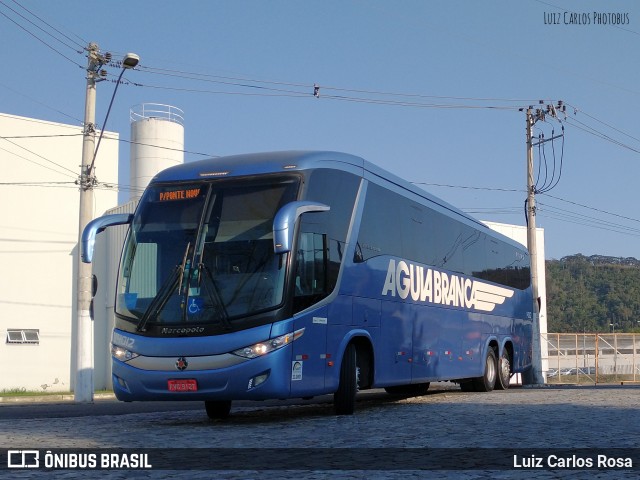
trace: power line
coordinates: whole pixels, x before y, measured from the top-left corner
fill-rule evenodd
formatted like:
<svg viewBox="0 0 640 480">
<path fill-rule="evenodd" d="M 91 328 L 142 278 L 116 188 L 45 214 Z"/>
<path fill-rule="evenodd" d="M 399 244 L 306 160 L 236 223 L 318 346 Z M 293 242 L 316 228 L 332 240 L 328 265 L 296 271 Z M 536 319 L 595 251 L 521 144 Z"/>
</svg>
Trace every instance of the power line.
<svg viewBox="0 0 640 480">
<path fill-rule="evenodd" d="M 437 95 L 430 95 L 415 93 L 396 92 L 356 88 L 352 88 L 306 83 L 299 83 L 257 79 L 244 76 L 225 76 L 179 70 L 164 69 L 142 65 L 139 68 L 150 73 L 216 83 L 253 88 L 269 88 L 262 85 L 273 85 L 301 88 L 305 91 L 276 89 L 272 90 L 306 95 L 313 92 L 317 96 L 324 96 L 323 92 L 327 90 L 332 91 L 382 96 L 429 99 L 465 101 L 486 102 L 499 102 L 523 104 L 535 101 L 530 99 L 508 99 L 488 97 L 445 96 Z"/>
<path fill-rule="evenodd" d="M 536 180 L 534 187 L 536 194 L 541 194 L 553 190 L 558 184 L 562 176 L 564 156 L 564 144 L 565 140 L 564 133 L 564 126 L 560 120 L 556 118 L 560 123 L 562 128 L 562 132 L 557 138 L 555 135 L 555 129 L 552 127 L 551 137 L 545 141 L 544 134 L 540 135 L 537 143 L 539 155 L 538 170 L 538 177 Z M 546 142 L 551 141 L 552 154 L 553 156 L 553 166 L 551 178 L 548 178 L 548 165 L 546 155 Z M 557 167 L 557 163 L 554 143 L 558 137 L 562 138 L 561 154 L 560 158 L 559 167 Z M 543 161 L 545 167 L 544 180 L 540 186 L 539 181 L 540 183 L 541 168 Z M 556 179 L 556 168 L 558 172 L 558 175 Z M 547 124 L 546 120 L 542 120 Z"/>
<path fill-rule="evenodd" d="M 468 208 L 459 208 L 463 211 L 468 214 L 475 215 L 514 215 L 521 216 L 521 208 L 517 207 L 509 207 L 503 208 L 497 207 L 493 208 L 493 207 L 482 208 L 474 207 Z"/>
<path fill-rule="evenodd" d="M 631 230 L 627 228 L 622 228 L 607 226 L 607 225 L 570 215 L 542 210 L 545 211 L 545 218 L 561 221 L 561 222 L 584 226 L 589 228 L 593 228 L 610 232 L 620 234 L 640 237 L 640 231 L 635 230 Z"/>
<path fill-rule="evenodd" d="M 305 97 L 312 98 L 312 96 L 307 94 L 297 92 L 295 93 L 274 93 L 270 94 L 264 93 L 239 92 L 227 91 L 219 91 L 200 89 L 177 87 L 164 86 L 129 82 L 123 82 L 123 83 L 142 87 L 155 89 L 177 91 L 191 93 L 198 93 L 213 94 L 228 95 L 249 96 L 272 97 L 296 97 L 301 98 Z"/>
<path fill-rule="evenodd" d="M 531 100 L 517 99 L 481 98 L 457 96 L 444 96 L 362 89 L 320 85 L 316 83 L 310 84 L 255 79 L 241 76 L 225 76 L 179 70 L 164 69 L 141 65 L 140 70 L 147 73 L 181 79 L 218 84 L 253 90 L 261 90 L 275 93 L 251 93 L 225 90 L 225 91 L 183 88 L 139 83 L 134 85 L 145 87 L 197 93 L 260 96 L 277 96 L 310 98 L 311 97 L 329 99 L 341 101 L 410 107 L 433 108 L 502 109 L 513 110 L 518 108 L 514 106 L 460 103 L 427 103 L 415 101 L 399 100 L 394 98 L 450 100 L 457 102 L 478 102 L 515 103 L 522 104 Z M 330 94 L 323 93 L 327 91 L 353 93 L 361 96 Z M 393 97 L 394 99 L 384 98 Z"/>
<path fill-rule="evenodd" d="M 130 140 L 108 136 L 103 137 L 108 140 L 116 140 L 119 142 L 126 143 L 132 145 L 138 145 L 151 147 L 159 149 L 195 155 L 203 156 L 209 158 L 217 158 L 220 156 L 207 153 L 199 152 L 176 148 L 140 142 L 135 142 Z M 75 134 L 61 134 L 39 135 L 29 135 L 7 136 L 0 136 L 0 139 L 10 140 L 11 139 L 28 139 L 45 138 L 72 137 L 83 136 L 82 132 Z"/>
<path fill-rule="evenodd" d="M 605 126 L 615 131 L 636 141 L 640 142 L 640 138 L 634 136 L 628 133 L 623 131 L 612 125 L 604 121 L 599 119 L 592 115 L 584 111 L 573 105 L 568 104 L 566 105 L 574 110 L 574 115 L 580 113 Z"/>
<path fill-rule="evenodd" d="M 0 11 L 0 15 L 4 16 L 6 18 L 20 28 L 47 47 L 70 62 L 79 67 L 82 68 L 80 64 L 75 61 L 49 44 L 45 41 L 16 21 L 10 17 L 4 12 Z M 20 16 L 24 18 L 22 15 L 16 12 L 12 8 L 8 6 L 1 0 L 0 0 L 0 4 L 1 4 L 18 14 Z M 30 23 L 34 23 L 28 20 Z"/>
<path fill-rule="evenodd" d="M 595 129 L 576 119 L 568 117 L 567 120 L 567 124 L 573 127 L 583 131 L 596 137 L 609 142 L 626 149 L 631 151 L 635 153 L 640 153 L 640 149 L 631 146 L 623 143 Z"/>
<path fill-rule="evenodd" d="M 84 50 L 84 45 L 90 43 L 81 39 L 81 38 L 74 34 L 77 37 L 83 42 L 81 43 L 77 42 L 56 28 L 36 14 L 19 3 L 15 0 L 12 0 L 14 3 L 44 24 L 73 43 L 75 43 L 79 48 L 79 54 Z"/>
<path fill-rule="evenodd" d="M 83 136 L 82 132 L 75 134 L 61 134 L 39 135 L 31 135 L 9 136 L 0 136 L 0 138 L 5 139 L 25 139 L 46 138 L 69 137 L 79 136 Z"/>
<path fill-rule="evenodd" d="M 529 100 L 523 99 L 431 95 L 350 88 L 279 81 L 263 80 L 241 76 L 225 76 L 179 70 L 162 69 L 154 67 L 140 66 L 142 72 L 194 81 L 199 81 L 262 91 L 256 92 L 201 89 L 128 82 L 124 83 L 141 87 L 195 93 L 222 95 L 273 97 L 308 98 L 314 97 L 348 102 L 420 108 L 514 110 L 519 107 L 509 105 L 489 104 L 487 102 L 504 103 L 525 103 Z M 640 154 L 640 150 L 625 144 L 570 116 L 564 118 L 571 126 Z M 481 103 L 431 103 L 390 99 L 385 97 L 451 100 L 457 102 L 476 102 Z M 627 133 L 580 110 L 576 106 L 569 105 L 575 113 L 580 112 L 617 132 L 635 140 L 640 140 Z M 365 94 L 370 96 L 357 96 L 325 94 L 327 90 L 332 91 Z M 552 182 L 538 189 L 542 191 L 556 186 L 559 180 L 552 176 Z M 291 87 L 290 89 L 274 88 L 269 85 Z M 372 95 L 383 97 L 378 98 L 371 97 Z"/>
<path fill-rule="evenodd" d="M 235 85 L 240 87 L 261 89 L 272 93 L 213 90 L 178 87 L 155 85 L 144 83 L 139 83 L 123 82 L 141 87 L 156 89 L 205 94 L 245 96 L 262 97 L 274 97 L 307 98 L 307 99 L 318 98 L 357 103 L 375 104 L 393 106 L 424 108 L 451 109 L 478 109 L 501 110 L 510 110 L 515 111 L 519 107 L 511 106 L 491 105 L 451 104 L 425 103 L 369 98 L 344 96 L 345 95 L 324 95 L 314 96 L 313 93 L 307 93 L 291 90 L 273 89 L 265 87 Z"/>
<path fill-rule="evenodd" d="M 82 120 L 79 119 L 62 111 L 50 106 L 43 102 L 35 99 L 4 84 L 0 82 L 0 86 L 17 94 L 33 102 L 42 106 L 71 119 L 76 121 L 81 124 Z"/>
<path fill-rule="evenodd" d="M 20 117 L 18 116 L 19 121 L 35 123 L 45 125 L 51 125 L 52 122 L 46 120 L 34 119 L 36 118 Z M 66 124 L 56 123 L 56 127 L 65 128 L 76 131 L 82 127 Z M 0 117 L 10 118 L 11 117 L 16 117 L 16 116 L 4 113 L 0 113 Z"/>
<path fill-rule="evenodd" d="M 68 188 L 79 189 L 76 181 L 57 182 L 55 181 L 43 181 L 39 182 L 29 181 L 16 181 L 14 182 L 0 182 L 0 186 L 38 187 L 49 188 Z M 144 188 L 136 187 L 130 185 L 107 182 L 98 182 L 98 184 L 93 188 L 101 190 L 131 191 L 140 193 L 144 192 Z"/>
<path fill-rule="evenodd" d="M 631 221 L 640 223 L 640 220 L 633 218 L 614 213 L 593 207 L 588 206 L 580 203 L 568 200 L 546 193 L 545 195 L 556 200 L 560 201 L 591 210 L 623 219 Z"/>
<path fill-rule="evenodd" d="M 520 189 L 495 188 L 489 187 L 480 187 L 470 186 L 456 185 L 436 183 L 418 182 L 409 182 L 415 185 L 437 186 L 438 187 L 454 188 L 489 191 L 512 192 L 526 193 L 526 190 Z"/>
<path fill-rule="evenodd" d="M 551 210 L 557 210 L 569 218 L 569 213 L 584 221 L 589 220 L 593 223 L 601 224 L 600 228 L 607 226 L 636 231 L 631 227 L 627 227 L 621 224 L 615 223 L 562 209 L 545 203 L 544 206 Z M 613 216 L 625 220 L 640 223 L 640 219 L 629 217 L 593 207 L 552 195 L 548 193 L 543 193 L 547 197 L 600 213 Z M 524 190 L 484 187 L 443 184 L 437 183 L 415 182 L 410 182 L 417 185 L 426 185 L 451 188 L 467 189 L 485 191 L 512 192 L 522 193 Z M 522 210 L 518 207 L 491 207 L 483 208 L 473 207 L 471 208 L 463 209 L 466 213 L 480 214 L 484 213 L 489 214 L 511 214 Z M 551 211 L 543 210 L 546 217 L 558 219 L 560 213 Z M 640 235 L 640 228 L 638 231 Z"/>
<path fill-rule="evenodd" d="M 77 189 L 75 182 L 51 182 L 47 181 L 45 182 L 0 182 L 0 186 L 25 186 L 48 187 L 53 187 L 72 186 Z"/>
<path fill-rule="evenodd" d="M 122 139 L 121 138 L 117 141 L 133 145 L 138 145 L 145 146 L 171 151 L 189 154 L 203 156 L 209 158 L 219 158 L 221 155 L 215 155 L 207 153 L 199 152 L 169 147 L 151 144 L 140 142 L 135 142 L 130 140 Z"/>
<path fill-rule="evenodd" d="M 231 78 L 229 80 L 225 80 L 221 77 L 205 74 L 176 71 L 172 72 L 168 70 L 158 71 L 154 71 L 157 69 L 139 67 L 144 71 L 151 74 L 180 78 L 238 87 L 263 90 L 308 96 L 310 90 L 309 86 L 280 83 L 278 85 L 297 86 L 303 86 L 309 90 L 307 93 L 299 91 L 287 89 L 275 88 L 262 85 L 258 83 L 275 84 L 275 82 L 263 82 L 255 80 L 247 80 L 243 83 L 238 83 L 238 81 L 228 81 L 231 80 L 240 80 Z"/>
<path fill-rule="evenodd" d="M 1 148 L 0 149 L 8 153 L 16 156 L 30 162 L 42 167 L 53 171 L 59 174 L 61 174 L 75 178 L 77 177 L 73 171 L 49 159 L 26 148 L 21 146 L 14 142 L 10 140 L 4 139 L 8 142 L 26 151 L 31 154 L 36 156 L 62 169 L 72 173 L 73 175 L 63 172 L 58 171 L 48 166 L 39 163 L 33 160 L 26 157 L 21 156 L 14 152 Z"/>
<path fill-rule="evenodd" d="M 632 227 L 606 220 L 564 209 L 544 203 L 539 203 L 542 205 L 552 213 L 558 215 L 563 215 L 569 218 L 573 218 L 590 222 L 605 227 L 612 227 L 617 229 L 631 231 L 640 234 L 640 228 Z"/>
</svg>

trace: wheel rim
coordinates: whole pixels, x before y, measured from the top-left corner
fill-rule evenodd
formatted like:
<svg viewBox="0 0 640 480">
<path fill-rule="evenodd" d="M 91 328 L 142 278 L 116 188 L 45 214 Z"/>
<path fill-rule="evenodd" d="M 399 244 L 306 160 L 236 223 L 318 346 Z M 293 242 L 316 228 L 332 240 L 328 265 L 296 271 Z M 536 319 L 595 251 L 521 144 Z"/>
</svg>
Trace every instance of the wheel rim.
<svg viewBox="0 0 640 480">
<path fill-rule="evenodd" d="M 508 356 L 503 354 L 502 358 L 501 359 L 501 377 L 503 381 L 503 383 L 508 383 L 510 376 L 510 365 Z"/>
<path fill-rule="evenodd" d="M 486 365 L 486 369 L 487 373 L 486 375 L 487 381 L 491 384 L 495 382 L 496 376 L 496 368 L 494 360 L 493 362 L 491 356 L 487 356 Z"/>
</svg>

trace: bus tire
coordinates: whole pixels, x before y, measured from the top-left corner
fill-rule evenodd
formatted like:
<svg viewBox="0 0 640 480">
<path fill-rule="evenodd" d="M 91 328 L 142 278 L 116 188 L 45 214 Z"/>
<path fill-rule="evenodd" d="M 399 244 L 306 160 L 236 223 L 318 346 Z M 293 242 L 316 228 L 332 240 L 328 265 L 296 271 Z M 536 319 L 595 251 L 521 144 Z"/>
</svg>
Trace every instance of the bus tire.
<svg viewBox="0 0 640 480">
<path fill-rule="evenodd" d="M 496 356 L 493 348 L 488 348 L 485 363 L 484 374 L 480 377 L 474 378 L 473 382 L 476 392 L 489 392 L 493 390 L 496 384 L 497 370 L 497 365 Z"/>
<path fill-rule="evenodd" d="M 224 419 L 228 417 L 230 413 L 231 407 L 231 401 L 205 401 L 205 409 L 207 414 L 210 419 Z"/>
<path fill-rule="evenodd" d="M 504 348 L 499 360 L 498 364 L 497 379 L 495 385 L 495 389 L 500 390 L 505 390 L 509 388 L 509 386 L 511 375 L 511 363 L 509 351 L 505 348 Z"/>
<path fill-rule="evenodd" d="M 354 413 L 355 407 L 355 398 L 358 387 L 358 373 L 356 357 L 356 349 L 354 344 L 349 344 L 346 349 L 343 357 L 340 372 L 340 377 L 338 389 L 334 394 L 334 407 L 336 415 L 350 415 Z"/>
<path fill-rule="evenodd" d="M 422 383 L 405 385 L 385 387 L 386 392 L 392 395 L 415 396 L 421 396 L 426 394 L 429 388 L 430 384 L 429 382 Z"/>
</svg>

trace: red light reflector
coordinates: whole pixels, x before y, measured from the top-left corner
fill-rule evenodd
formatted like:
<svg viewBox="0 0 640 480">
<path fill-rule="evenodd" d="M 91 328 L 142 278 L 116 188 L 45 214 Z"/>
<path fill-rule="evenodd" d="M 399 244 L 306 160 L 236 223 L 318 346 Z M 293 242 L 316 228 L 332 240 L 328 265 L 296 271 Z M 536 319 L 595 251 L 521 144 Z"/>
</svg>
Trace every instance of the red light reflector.
<svg viewBox="0 0 640 480">
<path fill-rule="evenodd" d="M 168 390 L 176 392 L 185 392 L 196 391 L 198 390 L 197 383 L 196 379 L 178 379 L 176 380 L 168 380 Z"/>
</svg>

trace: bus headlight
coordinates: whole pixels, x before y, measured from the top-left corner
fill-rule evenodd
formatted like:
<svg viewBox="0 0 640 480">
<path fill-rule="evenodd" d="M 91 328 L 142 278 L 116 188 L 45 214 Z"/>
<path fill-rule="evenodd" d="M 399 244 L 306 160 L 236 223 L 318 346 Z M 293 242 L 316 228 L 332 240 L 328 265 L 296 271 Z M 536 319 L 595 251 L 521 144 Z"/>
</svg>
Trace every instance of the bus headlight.
<svg viewBox="0 0 640 480">
<path fill-rule="evenodd" d="M 231 352 L 236 355 L 246 358 L 251 359 L 264 355 L 279 349 L 294 341 L 304 334 L 304 328 L 303 328 L 292 333 L 285 334 L 275 338 L 266 340 Z"/>
<path fill-rule="evenodd" d="M 139 354 L 130 351 L 122 347 L 112 344 L 111 348 L 111 352 L 112 356 L 121 361 L 126 362 L 136 358 Z"/>
</svg>

